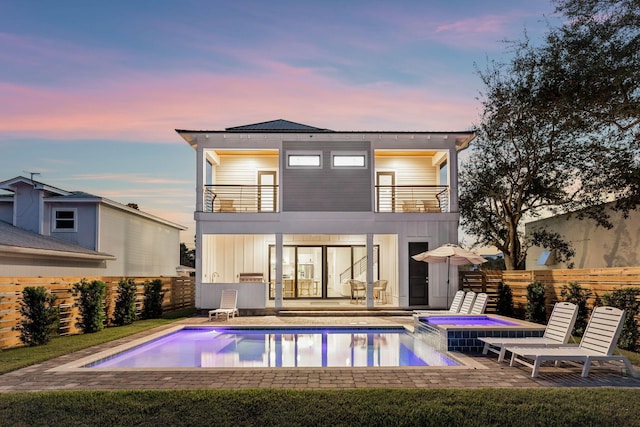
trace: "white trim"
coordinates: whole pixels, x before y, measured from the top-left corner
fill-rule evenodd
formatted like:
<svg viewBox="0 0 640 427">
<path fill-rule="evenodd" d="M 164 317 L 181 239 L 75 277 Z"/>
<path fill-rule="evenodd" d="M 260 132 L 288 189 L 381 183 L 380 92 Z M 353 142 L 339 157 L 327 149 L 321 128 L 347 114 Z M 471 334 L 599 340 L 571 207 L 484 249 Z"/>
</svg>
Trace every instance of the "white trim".
<svg viewBox="0 0 640 427">
<path fill-rule="evenodd" d="M 287 150 L 285 154 L 285 164 L 286 168 L 291 169 L 322 169 L 323 162 L 322 157 L 322 151 L 308 150 L 295 150 L 291 151 Z M 299 157 L 318 158 L 318 164 L 308 164 L 292 165 L 289 160 L 293 157 Z"/>
<path fill-rule="evenodd" d="M 368 169 L 368 160 L 366 151 L 331 151 L 331 169 Z M 362 158 L 364 164 L 360 165 L 336 165 L 335 161 L 336 157 Z"/>
<path fill-rule="evenodd" d="M 78 226 L 78 217 L 77 208 L 70 208 L 54 207 L 52 209 L 52 213 L 51 232 L 77 232 Z M 57 213 L 60 212 L 73 212 L 73 219 L 63 218 L 59 219 L 62 221 L 73 221 L 73 228 L 68 228 L 66 227 L 62 228 L 58 227 L 58 222 Z"/>
</svg>

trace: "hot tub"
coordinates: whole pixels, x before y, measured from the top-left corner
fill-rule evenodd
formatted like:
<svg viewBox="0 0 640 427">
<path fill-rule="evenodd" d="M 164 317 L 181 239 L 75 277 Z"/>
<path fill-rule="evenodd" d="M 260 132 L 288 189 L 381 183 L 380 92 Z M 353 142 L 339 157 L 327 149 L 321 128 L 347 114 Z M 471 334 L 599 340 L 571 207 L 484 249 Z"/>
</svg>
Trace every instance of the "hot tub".
<svg viewBox="0 0 640 427">
<path fill-rule="evenodd" d="M 463 326 L 516 326 L 519 324 L 503 319 L 494 317 L 490 317 L 486 315 L 478 316 L 475 315 L 471 316 L 430 316 L 422 318 L 430 325 L 440 325 Z"/>
<path fill-rule="evenodd" d="M 544 334 L 545 326 L 517 319 L 496 315 L 489 314 L 485 315 L 414 315 L 414 332 L 429 344 L 440 351 L 452 351 L 466 353 L 481 353 L 484 345 L 478 338 L 487 337 L 540 337 Z"/>
</svg>

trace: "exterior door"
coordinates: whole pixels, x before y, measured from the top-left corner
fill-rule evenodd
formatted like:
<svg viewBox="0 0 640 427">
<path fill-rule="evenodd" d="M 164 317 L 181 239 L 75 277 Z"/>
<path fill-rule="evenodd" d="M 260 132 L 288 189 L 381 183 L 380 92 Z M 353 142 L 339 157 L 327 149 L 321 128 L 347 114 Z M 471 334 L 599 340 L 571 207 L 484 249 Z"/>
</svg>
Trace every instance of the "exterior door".
<svg viewBox="0 0 640 427">
<path fill-rule="evenodd" d="M 395 172 L 391 171 L 380 171 L 376 173 L 377 196 L 376 194 L 377 212 L 395 212 Z"/>
<path fill-rule="evenodd" d="M 276 192 L 276 171 L 258 171 L 258 212 L 276 212 L 276 205 L 277 201 Z"/>
<path fill-rule="evenodd" d="M 421 306 L 429 304 L 428 293 L 429 278 L 428 275 L 428 263 L 414 260 L 411 256 L 424 252 L 428 250 L 428 243 L 424 242 L 409 242 L 408 253 L 409 251 L 409 306 Z"/>
</svg>

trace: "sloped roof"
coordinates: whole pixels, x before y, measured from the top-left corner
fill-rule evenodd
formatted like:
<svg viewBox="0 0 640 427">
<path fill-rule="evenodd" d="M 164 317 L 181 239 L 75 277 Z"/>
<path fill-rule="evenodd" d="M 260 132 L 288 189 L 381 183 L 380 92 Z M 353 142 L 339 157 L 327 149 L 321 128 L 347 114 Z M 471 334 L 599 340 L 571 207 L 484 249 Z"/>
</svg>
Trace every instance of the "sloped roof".
<svg viewBox="0 0 640 427">
<path fill-rule="evenodd" d="M 274 132 L 298 131 L 317 132 L 334 132 L 328 129 L 319 128 L 282 119 L 275 120 L 252 124 L 226 128 L 225 130 L 229 132 L 239 131 L 240 132 L 252 131 L 267 132 L 271 131 Z"/>
<path fill-rule="evenodd" d="M 99 260 L 115 260 L 114 256 L 109 254 L 90 250 L 81 246 L 70 243 L 64 241 L 50 236 L 45 236 L 17 227 L 0 220 L 0 252 L 8 252 L 14 255 L 39 255 L 54 256 L 66 258 L 75 258 Z"/>
</svg>

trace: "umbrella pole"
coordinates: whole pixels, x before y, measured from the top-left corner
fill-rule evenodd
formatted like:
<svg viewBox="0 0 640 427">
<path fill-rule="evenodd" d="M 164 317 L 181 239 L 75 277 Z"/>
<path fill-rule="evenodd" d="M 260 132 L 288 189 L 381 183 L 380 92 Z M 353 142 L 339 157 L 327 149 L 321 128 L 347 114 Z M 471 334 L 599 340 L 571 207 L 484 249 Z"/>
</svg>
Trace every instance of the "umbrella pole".
<svg viewBox="0 0 640 427">
<path fill-rule="evenodd" d="M 447 280 L 447 284 L 446 301 L 446 305 L 447 309 L 449 307 L 449 303 L 450 275 L 450 257 L 447 257 L 447 275 L 448 273 Z"/>
</svg>

